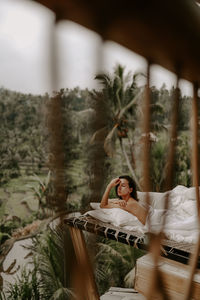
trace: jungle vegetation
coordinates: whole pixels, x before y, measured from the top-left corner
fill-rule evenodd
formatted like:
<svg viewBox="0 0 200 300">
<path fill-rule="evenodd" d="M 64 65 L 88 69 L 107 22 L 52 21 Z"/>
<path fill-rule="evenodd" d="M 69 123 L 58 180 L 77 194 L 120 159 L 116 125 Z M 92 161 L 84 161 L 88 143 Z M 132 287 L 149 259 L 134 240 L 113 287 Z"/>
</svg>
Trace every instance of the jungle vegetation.
<svg viewBox="0 0 200 300">
<path fill-rule="evenodd" d="M 143 120 L 142 102 L 144 91 L 144 86 L 139 86 L 138 79 L 144 74 L 132 74 L 119 64 L 112 74 L 97 74 L 96 79 L 100 85 L 98 90 L 82 90 L 78 87 L 73 89 L 62 89 L 55 94 L 61 98 L 63 126 L 63 146 L 65 157 L 66 212 L 85 211 L 89 206 L 89 202 L 95 198 L 97 202 L 101 196 L 106 184 L 111 178 L 123 174 L 128 174 L 134 177 L 139 191 L 142 185 L 141 155 L 143 142 L 142 130 Z M 54 215 L 54 210 L 51 206 L 49 201 L 52 191 L 51 175 L 53 171 L 50 165 L 51 154 L 49 148 L 49 138 L 51 134 L 48 130 L 48 104 L 51 99 L 49 95 L 33 95 L 14 92 L 0 87 L 0 112 L 1 116 L 0 129 L 0 184 L 1 218 L 0 227 L 1 233 L 0 240 L 2 244 L 9 239 L 17 228 L 38 219 L 42 220 Z M 54 258 L 57 254 L 62 252 L 62 235 L 59 231 L 53 232 L 49 231 L 38 236 L 33 251 L 35 259 L 35 268 L 32 276 L 24 270 L 18 283 L 9 290 L 9 299 L 15 299 L 27 287 L 27 293 L 24 297 L 31 300 L 41 299 L 39 295 L 46 292 L 45 277 L 50 284 L 60 272 L 56 282 L 56 288 L 48 291 L 48 299 L 67 299 L 72 292 L 63 278 L 63 270 L 59 264 L 55 264 Z M 165 177 L 165 169 L 171 124 L 171 120 L 174 86 L 169 91 L 164 84 L 161 88 L 151 87 L 151 137 L 151 173 L 152 191 L 163 192 Z M 135 264 L 135 259 L 143 254 L 130 247 L 99 239 L 97 250 L 95 254 L 95 273 L 99 290 L 101 294 L 111 285 L 124 285 L 124 277 Z M 190 120 L 191 98 L 181 94 L 178 128 L 177 150 L 175 166 L 174 186 L 181 184 L 189 187 L 191 183 L 190 158 L 191 149 Z M 5 214 L 9 215 L 9 207 L 13 205 L 19 206 L 15 199 L 24 195 L 29 212 L 25 217 L 7 219 Z M 43 257 L 44 264 L 39 266 L 37 262 L 37 257 Z M 32 197 L 32 201 L 37 204 L 32 206 L 28 197 Z M 40 272 L 40 283 L 37 279 L 36 272 Z M 31 294 L 30 290 L 34 290 L 34 296 L 26 296 Z M 101 179 L 94 176 L 97 172 Z M 60 247 L 55 247 L 55 241 L 60 241 L 56 244 Z M 24 185 L 22 179 L 28 181 Z"/>
</svg>

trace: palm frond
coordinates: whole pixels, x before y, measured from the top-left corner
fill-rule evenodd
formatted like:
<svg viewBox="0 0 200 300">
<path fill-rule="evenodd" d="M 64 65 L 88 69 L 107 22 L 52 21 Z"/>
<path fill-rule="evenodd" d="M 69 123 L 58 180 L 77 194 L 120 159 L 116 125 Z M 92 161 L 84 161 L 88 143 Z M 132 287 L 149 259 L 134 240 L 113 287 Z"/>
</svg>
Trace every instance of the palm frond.
<svg viewBox="0 0 200 300">
<path fill-rule="evenodd" d="M 7 300 L 7 298 L 6 294 L 2 291 L 0 291 L 0 300 Z"/>
<path fill-rule="evenodd" d="M 39 182 L 41 186 L 44 187 L 45 187 L 45 186 L 44 182 L 40 179 L 40 177 L 35 174 L 33 175 L 35 176 L 31 176 L 33 180 L 38 182 L 38 184 Z"/>
<path fill-rule="evenodd" d="M 95 77 L 96 80 L 100 81 L 100 82 L 104 87 L 108 87 L 112 85 L 112 82 L 109 75 L 104 73 L 99 73 L 101 74 L 97 74 Z"/>
<path fill-rule="evenodd" d="M 152 103 L 151 105 L 151 109 L 152 107 L 154 112 L 155 111 L 157 113 L 163 113 L 164 109 L 164 108 L 163 104 L 156 102 L 158 103 Z"/>
<path fill-rule="evenodd" d="M 131 72 L 130 71 L 125 75 L 124 80 L 124 82 L 126 86 L 124 87 L 127 87 L 126 83 L 127 85 L 130 81 L 131 77 Z"/>
<path fill-rule="evenodd" d="M 122 93 L 122 89 L 121 86 L 119 86 L 116 92 L 116 96 L 118 105 L 118 109 L 121 110 L 121 106 L 122 107 L 120 98 L 121 98 L 119 94 L 121 90 L 121 94 Z"/>
<path fill-rule="evenodd" d="M 95 270 L 95 274 L 99 281 L 100 280 L 105 280 L 106 279 L 106 275 L 107 275 L 106 271 L 102 270 L 102 269 L 97 267 Z"/>
<path fill-rule="evenodd" d="M 95 132 L 90 139 L 90 144 L 92 144 L 97 141 L 103 141 L 107 133 L 107 127 L 103 127 L 96 131 Z"/>
<path fill-rule="evenodd" d="M 51 171 L 49 170 L 47 175 L 45 179 L 45 183 L 44 186 L 47 186 L 49 184 L 51 176 Z"/>
<path fill-rule="evenodd" d="M 98 245 L 101 247 L 103 252 L 112 256 L 114 256 L 114 257 L 119 259 L 123 265 L 128 266 L 130 264 L 129 261 L 126 260 L 121 253 L 112 247 L 111 245 L 107 244 L 99 243 Z"/>
<path fill-rule="evenodd" d="M 123 77 L 125 67 L 119 64 L 118 64 L 115 69 L 114 74 L 120 78 L 122 79 Z"/>
<path fill-rule="evenodd" d="M 124 107 L 123 108 L 120 112 L 119 117 L 120 120 L 122 117 L 129 108 L 140 98 L 143 92 L 143 89 L 141 89 L 139 93 L 138 91 L 138 94 Z"/>
<path fill-rule="evenodd" d="M 72 299 L 70 298 L 75 297 L 73 292 L 70 290 L 66 288 L 60 287 L 59 289 L 55 291 L 55 292 L 50 299 L 51 300 L 61 300 Z"/>
</svg>

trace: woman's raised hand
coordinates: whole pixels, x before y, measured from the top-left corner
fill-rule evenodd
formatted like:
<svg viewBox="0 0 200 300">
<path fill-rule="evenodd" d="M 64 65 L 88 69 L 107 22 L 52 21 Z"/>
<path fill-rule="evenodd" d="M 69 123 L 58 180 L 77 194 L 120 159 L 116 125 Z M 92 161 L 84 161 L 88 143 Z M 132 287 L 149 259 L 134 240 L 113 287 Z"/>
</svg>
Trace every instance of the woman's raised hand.
<svg viewBox="0 0 200 300">
<path fill-rule="evenodd" d="M 109 184 L 110 187 L 114 187 L 120 183 L 120 179 L 119 178 L 115 178 L 111 180 Z"/>
</svg>

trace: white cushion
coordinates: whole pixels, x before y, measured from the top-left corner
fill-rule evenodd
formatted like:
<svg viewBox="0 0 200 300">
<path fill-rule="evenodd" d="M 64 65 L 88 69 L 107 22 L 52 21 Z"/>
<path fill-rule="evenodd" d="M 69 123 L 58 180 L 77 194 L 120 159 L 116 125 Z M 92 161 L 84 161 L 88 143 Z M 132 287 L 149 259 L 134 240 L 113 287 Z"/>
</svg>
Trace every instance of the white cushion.
<svg viewBox="0 0 200 300">
<path fill-rule="evenodd" d="M 105 209 L 98 209 L 86 212 L 86 216 L 88 214 L 97 219 L 102 220 L 100 221 L 111 223 L 116 226 L 126 226 L 130 225 L 132 226 L 137 225 L 142 226 L 142 224 L 137 218 L 137 217 L 124 210 L 120 208 L 112 208 L 108 209 L 104 208 Z"/>
<path fill-rule="evenodd" d="M 166 193 L 152 192 L 149 193 L 150 199 L 150 204 L 153 208 L 158 209 L 164 209 L 165 203 L 165 201 Z M 137 193 L 139 201 L 142 205 L 145 205 L 146 201 L 146 193 L 144 192 L 140 192 L 138 191 Z"/>
<path fill-rule="evenodd" d="M 98 202 L 91 202 L 90 205 L 92 209 L 100 209 L 100 203 Z"/>
<path fill-rule="evenodd" d="M 175 196 L 176 195 L 180 195 L 185 194 L 185 193 L 188 189 L 188 188 L 182 185 L 179 185 L 177 186 L 171 190 L 171 195 Z"/>
<path fill-rule="evenodd" d="M 185 200 L 196 200 L 196 188 L 195 187 L 191 187 L 187 189 L 184 194 Z"/>
</svg>

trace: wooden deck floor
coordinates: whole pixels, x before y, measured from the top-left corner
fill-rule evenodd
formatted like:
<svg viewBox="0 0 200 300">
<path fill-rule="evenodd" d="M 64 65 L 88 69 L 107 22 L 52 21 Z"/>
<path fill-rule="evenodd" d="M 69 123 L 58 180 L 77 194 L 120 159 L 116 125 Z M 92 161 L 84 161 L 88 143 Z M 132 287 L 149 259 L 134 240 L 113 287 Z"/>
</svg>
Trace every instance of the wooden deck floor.
<svg viewBox="0 0 200 300">
<path fill-rule="evenodd" d="M 136 290 L 128 288 L 125 288 L 111 287 L 108 292 L 107 292 L 99 298 L 102 300 L 142 300 L 146 299 L 143 295 L 139 294 Z"/>
</svg>

